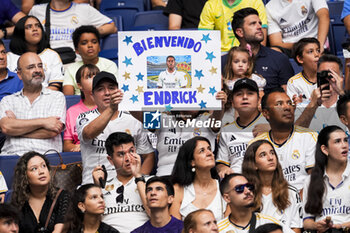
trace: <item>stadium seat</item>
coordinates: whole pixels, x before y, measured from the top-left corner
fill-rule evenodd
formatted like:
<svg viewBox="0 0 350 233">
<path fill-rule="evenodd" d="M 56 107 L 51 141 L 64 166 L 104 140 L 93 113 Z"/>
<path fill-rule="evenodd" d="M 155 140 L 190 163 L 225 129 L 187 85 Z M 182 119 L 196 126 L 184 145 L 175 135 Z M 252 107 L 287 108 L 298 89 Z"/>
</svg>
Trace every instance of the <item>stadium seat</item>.
<svg viewBox="0 0 350 233">
<path fill-rule="evenodd" d="M 149 11 L 153 9 L 152 8 L 151 0 L 144 0 L 144 3 L 145 11 Z"/>
<path fill-rule="evenodd" d="M 342 47 L 341 45 L 345 40 L 347 36 L 346 29 L 343 22 L 341 20 L 341 14 L 343 7 L 344 2 L 342 1 L 334 1 L 332 2 L 327 2 L 329 8 L 330 20 L 330 27 L 328 35 L 330 47 L 332 53 L 338 56 L 342 56 Z"/>
<path fill-rule="evenodd" d="M 65 95 L 66 101 L 66 109 L 67 109 L 76 104 L 79 103 L 80 99 L 81 99 L 80 95 L 67 95 L 66 97 Z"/>
<path fill-rule="evenodd" d="M 116 26 L 118 31 L 123 31 L 123 20 L 122 16 L 118 15 L 116 16 L 111 17 Z"/>
<path fill-rule="evenodd" d="M 7 203 L 10 203 L 13 190 L 11 189 L 10 189 L 6 192 L 5 196 L 5 200 L 3 200 Z"/>
<path fill-rule="evenodd" d="M 115 32 L 115 34 L 112 34 L 106 37 L 102 40 L 101 48 L 101 52 L 99 54 L 100 57 L 103 57 L 109 59 L 113 61 L 118 65 L 118 36 Z"/>
<path fill-rule="evenodd" d="M 123 20 L 123 30 L 127 31 L 131 29 L 134 23 L 134 18 L 136 13 L 144 11 L 144 0 L 104 0 L 101 2 L 100 9 L 101 13 L 102 13 L 110 17 L 116 16 L 118 15 L 122 16 Z"/>
<path fill-rule="evenodd" d="M 135 19 L 134 24 L 132 30 L 168 30 L 168 16 L 164 15 L 162 10 L 158 11 L 151 11 L 139 12 L 135 14 Z"/>
<path fill-rule="evenodd" d="M 10 46 L 10 41 L 12 40 L 9 39 L 3 39 L 3 41 L 6 51 L 9 52 L 10 51 L 10 47 L 9 44 Z"/>
<path fill-rule="evenodd" d="M 17 163 L 17 161 L 20 157 L 16 155 L 3 155 L 5 156 L 0 156 L 0 170 L 2 173 L 6 181 L 9 190 L 10 188 L 11 190 L 13 180 L 14 172 L 15 167 Z"/>
<path fill-rule="evenodd" d="M 300 66 L 296 63 L 294 59 L 290 58 L 289 60 L 293 68 L 294 72 L 294 74 L 296 74 L 302 71 L 303 70 L 302 66 Z"/>
</svg>

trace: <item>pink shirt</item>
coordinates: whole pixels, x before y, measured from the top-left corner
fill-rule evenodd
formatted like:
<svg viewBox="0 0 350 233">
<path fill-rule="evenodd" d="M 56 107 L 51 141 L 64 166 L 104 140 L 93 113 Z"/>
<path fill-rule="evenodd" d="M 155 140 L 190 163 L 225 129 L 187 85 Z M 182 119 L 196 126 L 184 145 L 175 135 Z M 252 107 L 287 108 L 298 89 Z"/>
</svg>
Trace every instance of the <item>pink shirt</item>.
<svg viewBox="0 0 350 233">
<path fill-rule="evenodd" d="M 66 128 L 64 132 L 64 140 L 73 140 L 73 143 L 76 144 L 80 144 L 80 141 L 79 141 L 77 132 L 76 127 L 76 120 L 80 113 L 86 112 L 92 110 L 96 108 L 96 106 L 92 109 L 90 109 L 84 104 L 82 100 L 80 100 L 80 102 L 72 106 L 67 110 L 66 121 Z"/>
</svg>

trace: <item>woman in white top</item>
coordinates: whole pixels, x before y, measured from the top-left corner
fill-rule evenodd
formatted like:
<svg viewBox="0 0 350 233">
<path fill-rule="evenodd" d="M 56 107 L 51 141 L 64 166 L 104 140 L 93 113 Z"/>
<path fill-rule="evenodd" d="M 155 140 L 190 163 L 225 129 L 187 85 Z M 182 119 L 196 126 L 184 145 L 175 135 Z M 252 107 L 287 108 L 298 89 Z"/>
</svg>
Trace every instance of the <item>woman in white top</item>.
<svg viewBox="0 0 350 233">
<path fill-rule="evenodd" d="M 316 159 L 315 165 L 309 178 L 305 183 L 303 191 L 304 213 L 304 229 L 309 230 L 314 230 L 321 233 L 326 231 L 333 232 L 332 229 L 341 232 L 343 228 L 350 228 L 350 216 L 349 212 L 350 206 L 350 197 L 349 193 L 350 181 L 350 167 L 348 161 L 348 137 L 344 131 L 338 126 L 328 126 L 321 130 L 318 136 L 315 159 Z"/>
<path fill-rule="evenodd" d="M 42 61 L 45 75 L 45 79 L 42 86 L 49 88 L 53 90 L 60 90 L 62 85 L 63 79 L 63 75 L 64 71 L 62 62 L 58 54 L 53 50 L 49 48 L 48 41 L 47 37 L 43 29 L 43 27 L 37 18 L 33 16 L 25 16 L 16 23 L 13 35 L 10 44 L 10 50 L 12 51 L 7 54 L 7 67 L 11 72 L 16 72 L 17 68 L 17 61 L 21 55 L 27 52 L 33 52 L 38 54 Z"/>
<path fill-rule="evenodd" d="M 265 215 L 271 216 L 277 219 L 296 232 L 300 233 L 302 226 L 302 203 L 297 189 L 289 185 L 288 184 L 283 175 L 283 171 L 274 148 L 270 142 L 266 140 L 258 140 L 250 145 L 247 149 L 244 158 L 242 166 L 242 172 L 244 176 L 246 176 L 249 182 L 255 184 L 256 195 L 254 204 L 254 208 Z"/>
<path fill-rule="evenodd" d="M 199 209 L 210 209 L 217 220 L 222 219 L 226 208 L 226 204 L 222 198 L 219 189 L 218 175 L 215 168 L 215 160 L 214 155 L 211 149 L 210 141 L 204 137 L 197 136 L 188 140 L 181 146 L 173 169 L 171 177 L 175 190 L 175 198 L 170 210 L 171 215 L 179 219 L 183 219 L 190 213 Z"/>
</svg>

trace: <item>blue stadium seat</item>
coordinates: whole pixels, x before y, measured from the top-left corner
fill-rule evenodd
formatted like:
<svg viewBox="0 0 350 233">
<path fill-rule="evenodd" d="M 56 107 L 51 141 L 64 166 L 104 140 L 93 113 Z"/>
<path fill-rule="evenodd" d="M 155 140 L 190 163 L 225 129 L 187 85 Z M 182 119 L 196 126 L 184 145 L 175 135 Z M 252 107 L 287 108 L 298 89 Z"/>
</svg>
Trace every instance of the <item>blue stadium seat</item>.
<svg viewBox="0 0 350 233">
<path fill-rule="evenodd" d="M 100 57 L 103 57 L 109 59 L 113 61 L 118 65 L 118 37 L 117 33 L 113 34 L 112 34 L 104 38 L 103 38 L 101 46 L 101 51 L 99 54 Z"/>
<path fill-rule="evenodd" d="M 11 190 L 13 179 L 14 173 L 14 169 L 17 163 L 17 161 L 20 157 L 16 155 L 6 155 L 4 156 L 0 156 L 0 170 L 2 173 L 6 181 L 9 190 L 10 188 Z"/>
<path fill-rule="evenodd" d="M 149 11 L 153 9 L 152 8 L 151 0 L 144 0 L 144 3 L 145 11 Z"/>
<path fill-rule="evenodd" d="M 63 163 L 67 164 L 68 163 L 78 162 L 82 161 L 81 154 L 81 152 L 63 152 L 59 153 L 61 154 L 63 161 Z M 60 164 L 60 160 L 58 155 L 56 154 L 58 153 L 53 153 L 49 152 L 51 153 L 46 155 L 50 163 L 50 165 L 58 165 Z"/>
<path fill-rule="evenodd" d="M 69 95 L 65 96 L 66 100 L 66 109 L 67 109 L 72 106 L 76 104 L 80 101 L 81 98 L 80 95 Z"/>
<path fill-rule="evenodd" d="M 9 39 L 3 39 L 3 42 L 5 46 L 6 51 L 9 52 L 10 50 L 10 46 L 9 45 L 11 40 Z"/>
<path fill-rule="evenodd" d="M 299 66 L 295 61 L 293 58 L 290 58 L 289 60 L 293 68 L 294 72 L 294 74 L 296 74 L 302 71 L 303 70 L 302 66 Z"/>
<path fill-rule="evenodd" d="M 330 46 L 331 52 L 336 55 L 339 56 L 343 55 L 342 51 L 342 47 L 341 45 L 345 40 L 347 36 L 346 29 L 343 22 L 341 20 L 341 14 L 343 7 L 344 2 L 342 1 L 335 1 L 333 2 L 327 2 L 329 8 L 330 20 L 330 27 L 328 35 Z"/>
<path fill-rule="evenodd" d="M 102 13 L 110 17 L 116 16 L 118 15 L 122 16 L 123 20 L 123 30 L 130 30 L 134 23 L 134 18 L 136 13 L 139 12 L 144 11 L 144 0 L 104 0 L 101 2 L 100 9 L 101 13 Z"/>
<path fill-rule="evenodd" d="M 136 13 L 135 18 L 134 24 L 132 30 L 168 30 L 168 20 L 169 22 L 168 16 L 164 15 L 162 10 L 158 11 L 150 11 L 140 12 Z"/>
<path fill-rule="evenodd" d="M 123 31 L 123 20 L 122 16 L 118 15 L 111 17 L 116 26 L 118 31 Z"/>
<path fill-rule="evenodd" d="M 13 191 L 14 190 L 10 189 L 6 192 L 5 197 L 5 201 L 6 203 L 10 203 L 11 199 L 11 198 Z"/>
</svg>

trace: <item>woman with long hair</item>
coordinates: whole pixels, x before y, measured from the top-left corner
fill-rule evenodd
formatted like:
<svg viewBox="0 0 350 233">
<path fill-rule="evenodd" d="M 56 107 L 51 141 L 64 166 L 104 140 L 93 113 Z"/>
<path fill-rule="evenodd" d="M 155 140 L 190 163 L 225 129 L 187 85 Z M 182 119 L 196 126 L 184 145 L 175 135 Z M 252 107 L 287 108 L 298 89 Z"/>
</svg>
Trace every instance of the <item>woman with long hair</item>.
<svg viewBox="0 0 350 233">
<path fill-rule="evenodd" d="M 64 217 L 68 208 L 69 198 L 68 193 L 64 191 L 60 192 L 54 185 L 51 179 L 49 162 L 45 156 L 36 152 L 32 151 L 26 153 L 19 159 L 15 168 L 13 187 L 13 191 L 11 201 L 14 206 L 16 206 L 21 213 L 21 218 L 19 223 L 20 233 L 51 232 L 58 233 L 62 231 L 63 227 Z M 57 196 L 57 199 L 50 217 L 49 215 L 50 209 Z M 45 225 L 49 216 L 48 224 L 45 228 Z"/>
<path fill-rule="evenodd" d="M 254 205 L 255 210 L 259 211 L 265 215 L 274 217 L 296 232 L 301 232 L 302 224 L 302 203 L 297 189 L 289 185 L 285 178 L 275 150 L 272 144 L 266 140 L 258 140 L 250 145 L 246 150 L 242 166 L 242 172 L 249 182 L 254 184 L 255 186 L 256 193 Z"/>
<path fill-rule="evenodd" d="M 45 79 L 42 86 L 49 88 L 53 90 L 60 90 L 63 80 L 63 65 L 61 60 L 58 54 L 53 50 L 49 48 L 48 40 L 43 28 L 39 20 L 34 16 L 25 16 L 18 21 L 15 26 L 14 32 L 10 44 L 10 51 L 7 55 L 7 66 L 10 71 L 16 72 L 17 68 L 17 61 L 21 55 L 27 52 L 32 52 L 38 54 L 42 61 L 45 75 Z"/>
<path fill-rule="evenodd" d="M 65 226 L 65 232 L 72 233 L 86 233 L 90 232 L 103 233 L 118 233 L 118 231 L 112 227 L 107 224 L 103 223 L 101 219 L 104 212 L 105 206 L 105 202 L 103 196 L 102 191 L 100 187 L 94 184 L 86 184 L 79 187 L 74 193 L 68 214 L 67 214 Z"/>
<path fill-rule="evenodd" d="M 350 166 L 348 162 L 348 137 L 344 131 L 338 126 L 327 126 L 320 131 L 316 147 L 315 165 L 309 178 L 305 183 L 303 191 L 304 213 L 304 229 L 309 230 L 316 230 L 321 233 L 335 228 L 340 230 L 350 227 L 350 217 L 349 213 L 350 203 L 349 189 L 350 185 Z"/>
<path fill-rule="evenodd" d="M 171 178 L 174 185 L 176 195 L 173 203 L 170 209 L 170 213 L 175 217 L 179 219 L 183 219 L 190 213 L 198 209 L 209 209 L 213 212 L 216 219 L 223 219 L 226 207 L 220 193 L 219 188 L 218 175 L 215 168 L 215 159 L 211 147 L 210 141 L 204 137 L 197 136 L 188 140 L 181 146 L 172 173 Z"/>
</svg>

